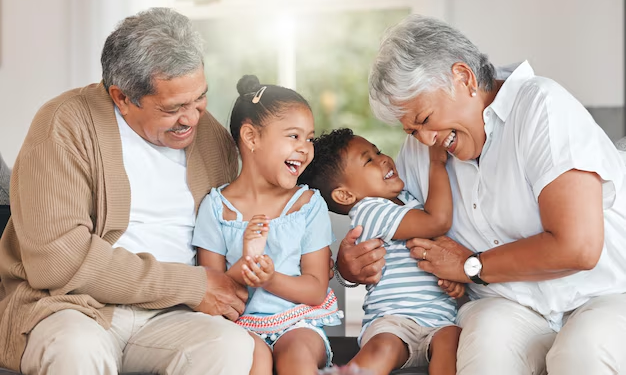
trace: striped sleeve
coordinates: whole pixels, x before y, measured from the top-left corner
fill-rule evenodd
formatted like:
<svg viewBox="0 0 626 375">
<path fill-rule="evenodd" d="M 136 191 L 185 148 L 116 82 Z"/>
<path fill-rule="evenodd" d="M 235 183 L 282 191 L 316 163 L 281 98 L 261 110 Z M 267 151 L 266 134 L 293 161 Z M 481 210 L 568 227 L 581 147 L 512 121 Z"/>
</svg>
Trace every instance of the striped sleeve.
<svg viewBox="0 0 626 375">
<path fill-rule="evenodd" d="M 411 207 L 398 205 L 388 199 L 380 198 L 365 198 L 352 208 L 349 214 L 350 215 L 352 227 L 360 225 L 363 226 L 363 232 L 358 242 L 365 241 L 374 238 L 380 238 L 386 243 L 391 241 L 402 220 L 408 211 L 412 209 Z"/>
</svg>

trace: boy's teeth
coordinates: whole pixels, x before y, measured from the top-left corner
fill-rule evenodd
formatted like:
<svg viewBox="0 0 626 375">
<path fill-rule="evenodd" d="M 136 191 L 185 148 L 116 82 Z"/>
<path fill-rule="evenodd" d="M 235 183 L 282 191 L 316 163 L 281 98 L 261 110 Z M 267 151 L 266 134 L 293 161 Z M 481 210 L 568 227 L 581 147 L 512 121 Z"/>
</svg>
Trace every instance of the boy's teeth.
<svg viewBox="0 0 626 375">
<path fill-rule="evenodd" d="M 394 174 L 393 170 L 390 170 L 384 177 L 384 179 L 387 179 L 393 176 Z"/>
<path fill-rule="evenodd" d="M 286 161 L 286 163 L 291 164 L 296 166 L 300 166 L 301 164 L 301 162 L 297 161 L 293 161 L 290 160 Z"/>
</svg>

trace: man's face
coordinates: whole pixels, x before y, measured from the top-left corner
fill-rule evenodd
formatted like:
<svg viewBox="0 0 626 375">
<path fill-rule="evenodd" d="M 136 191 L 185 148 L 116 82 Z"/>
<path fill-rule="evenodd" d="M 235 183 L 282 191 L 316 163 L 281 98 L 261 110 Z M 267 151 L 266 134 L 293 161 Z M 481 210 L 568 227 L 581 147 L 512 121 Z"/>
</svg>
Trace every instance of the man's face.
<svg viewBox="0 0 626 375">
<path fill-rule="evenodd" d="M 177 149 L 183 149 L 191 144 L 195 136 L 197 124 L 206 107 L 206 100 L 207 84 L 202 66 L 195 71 L 184 76 L 173 78 L 169 80 L 154 78 L 155 94 L 144 96 L 140 101 L 140 107 L 136 106 L 127 98 L 118 106 L 124 118 L 130 127 L 145 140 L 155 145 Z"/>
</svg>

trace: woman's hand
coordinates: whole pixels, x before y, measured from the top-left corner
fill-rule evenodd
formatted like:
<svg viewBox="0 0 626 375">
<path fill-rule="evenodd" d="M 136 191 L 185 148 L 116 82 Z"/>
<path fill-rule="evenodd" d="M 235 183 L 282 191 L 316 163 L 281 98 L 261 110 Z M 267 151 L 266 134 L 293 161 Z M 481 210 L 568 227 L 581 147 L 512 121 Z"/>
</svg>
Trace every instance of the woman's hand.
<svg viewBox="0 0 626 375">
<path fill-rule="evenodd" d="M 357 245 L 355 243 L 363 231 L 361 226 L 357 226 L 348 232 L 346 236 L 341 242 L 337 256 L 337 267 L 342 277 L 348 281 L 364 284 L 373 284 L 378 282 L 382 276 L 382 270 L 385 264 L 384 258 L 386 251 L 383 246 L 383 241 L 379 239 L 372 239 L 362 242 Z"/>
<path fill-rule="evenodd" d="M 451 298 L 456 299 L 463 297 L 465 293 L 465 288 L 466 290 L 465 284 L 447 280 L 439 279 L 438 284 Z"/>
<path fill-rule="evenodd" d="M 269 231 L 269 218 L 265 215 L 254 215 L 247 225 L 243 238 L 243 257 L 249 256 L 252 257 L 263 255 Z"/>
<path fill-rule="evenodd" d="M 444 235 L 433 240 L 415 238 L 407 241 L 407 247 L 410 249 L 412 257 L 418 260 L 418 267 L 426 272 L 433 274 L 441 279 L 465 283 L 470 282 L 463 269 L 464 264 L 467 259 L 473 252 Z"/>
<path fill-rule="evenodd" d="M 263 288 L 271 282 L 275 273 L 273 260 L 269 256 L 265 255 L 255 256 L 257 257 L 246 257 L 245 262 L 242 266 L 242 275 L 243 279 L 248 286 L 255 288 Z"/>
</svg>

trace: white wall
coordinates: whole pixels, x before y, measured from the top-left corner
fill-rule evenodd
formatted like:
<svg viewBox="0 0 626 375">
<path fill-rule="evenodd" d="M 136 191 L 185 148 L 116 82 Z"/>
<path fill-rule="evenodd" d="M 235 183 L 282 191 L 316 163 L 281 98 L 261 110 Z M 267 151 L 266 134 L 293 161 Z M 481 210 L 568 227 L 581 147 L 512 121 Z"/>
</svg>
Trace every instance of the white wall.
<svg viewBox="0 0 626 375">
<path fill-rule="evenodd" d="M 460 29 L 499 65 L 529 59 L 538 74 L 548 76 L 560 82 L 587 106 L 622 106 L 624 102 L 624 13 L 622 0 L 440 0 L 442 4 L 435 13 L 444 15 L 446 20 Z M 32 118 L 39 107 L 46 101 L 66 90 L 100 80 L 99 58 L 103 42 L 116 23 L 124 17 L 147 7 L 174 4 L 173 0 L 0 0 L 2 6 L 0 23 L 2 39 L 0 45 L 0 151 L 9 165 L 13 164 Z"/>
<path fill-rule="evenodd" d="M 448 0 L 447 21 L 459 29 L 498 65 L 521 61 L 528 59 L 538 75 L 550 77 L 564 86 L 586 106 L 595 107 L 624 106 L 624 0 L 618 0 L 466 0 Z"/>
<path fill-rule="evenodd" d="M 8 165 L 12 166 L 35 113 L 42 104 L 65 91 L 75 87 L 83 86 L 101 80 L 100 54 L 104 41 L 117 22 L 127 16 L 152 6 L 167 6 L 172 0 L 1 0 L 0 29 L 1 34 L 0 55 L 0 151 Z"/>
<path fill-rule="evenodd" d="M 70 88 L 69 56 L 67 52 L 69 47 L 70 0 L 2 0 L 1 8 L 0 79 L 0 150 L 8 165 L 12 165 L 34 114 L 45 101 L 65 90 Z"/>
</svg>

